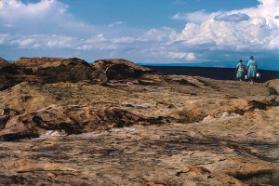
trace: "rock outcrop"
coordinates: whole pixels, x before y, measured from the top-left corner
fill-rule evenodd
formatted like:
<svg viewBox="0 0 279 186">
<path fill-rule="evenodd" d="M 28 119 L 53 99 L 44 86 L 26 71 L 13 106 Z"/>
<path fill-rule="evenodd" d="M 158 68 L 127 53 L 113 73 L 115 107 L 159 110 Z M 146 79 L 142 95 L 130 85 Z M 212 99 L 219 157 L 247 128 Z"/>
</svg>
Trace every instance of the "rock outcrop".
<svg viewBox="0 0 279 186">
<path fill-rule="evenodd" d="M 13 63 L 3 66 L 0 70 L 0 90 L 5 89 L 17 84 L 25 81 L 30 82 L 41 83 L 68 82 L 76 82 L 84 80 L 91 80 L 91 68 L 89 64 L 83 60 L 76 58 L 65 59 L 63 58 L 20 58 Z"/>
<path fill-rule="evenodd" d="M 96 131 L 99 130 L 107 130 L 113 128 L 117 128 L 126 127 L 137 124 L 145 125 L 156 124 L 160 123 L 162 119 L 150 118 L 146 118 L 132 113 L 122 109 L 114 108 L 108 108 L 103 110 L 97 111 L 93 111 L 93 109 L 87 106 L 62 106 L 52 105 L 48 107 L 29 114 L 25 114 L 13 117 L 4 125 L 4 129 L 0 131 L 0 139 L 5 140 L 18 140 L 24 138 L 30 138 L 37 137 L 43 134 L 48 131 L 56 131 L 63 132 L 69 135 L 72 134 L 78 134 Z"/>
<path fill-rule="evenodd" d="M 0 68 L 4 67 L 4 66 L 8 65 L 8 61 L 3 58 L 0 57 Z"/>
<path fill-rule="evenodd" d="M 10 65 L 8 61 L 3 58 L 0 57 L 0 90 L 7 88 L 7 87 L 11 86 L 12 83 L 11 82 L 10 78 L 6 76 L 6 68 L 4 68 Z"/>
<path fill-rule="evenodd" d="M 57 100 L 51 95 L 42 91 L 40 84 L 39 86 L 31 83 L 26 82 L 22 82 L 8 89 L 4 90 L 0 92 L 0 100 L 1 104 L 0 106 L 0 110 L 7 110 L 7 109 L 16 111 L 20 114 L 33 112 L 48 106 L 51 104 L 53 104 L 57 103 Z"/>
<path fill-rule="evenodd" d="M 111 80 L 116 80 L 135 79 L 139 78 L 143 75 L 151 71 L 150 69 L 145 67 L 139 66 L 130 61 L 122 59 L 98 60 L 92 65 L 81 59 L 77 58 L 71 58 L 67 59 L 63 58 L 50 58 L 46 57 L 38 58 L 25 58 L 20 58 L 13 63 L 9 63 L 2 59 L 0 61 L 0 90 L 3 90 L 24 81 L 30 82 L 41 83 L 69 82 L 77 82 L 85 80 L 105 83 Z"/>
<path fill-rule="evenodd" d="M 101 59 L 103 60 L 98 60 L 92 65 L 93 71 L 93 79 L 99 82 L 106 82 L 110 80 L 120 80 L 132 78 L 138 78 L 142 76 L 144 74 L 151 71 L 150 69 L 145 67 L 139 66 L 130 61 L 123 59 Z"/>
<path fill-rule="evenodd" d="M 275 80 L 268 81 L 266 84 L 266 85 L 269 89 L 270 93 L 273 94 L 279 95 L 279 79 L 275 79 Z"/>
<path fill-rule="evenodd" d="M 18 69 L 22 69 L 22 73 L 28 75 L 32 75 L 46 83 L 61 82 L 67 81 L 72 82 L 76 82 L 84 80 L 91 80 L 91 70 L 90 65 L 86 61 L 76 58 L 71 58 L 67 59 L 61 58 L 20 58 L 14 63 Z"/>
</svg>

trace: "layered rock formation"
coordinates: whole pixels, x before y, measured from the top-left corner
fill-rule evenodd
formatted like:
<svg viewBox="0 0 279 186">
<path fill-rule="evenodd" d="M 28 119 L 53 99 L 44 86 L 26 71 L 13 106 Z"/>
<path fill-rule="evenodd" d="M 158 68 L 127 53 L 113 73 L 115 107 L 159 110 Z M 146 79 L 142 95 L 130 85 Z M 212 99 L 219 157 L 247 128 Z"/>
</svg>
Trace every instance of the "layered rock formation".
<svg viewBox="0 0 279 186">
<path fill-rule="evenodd" d="M 44 83 L 67 82 L 77 82 L 85 80 L 98 82 L 105 83 L 111 80 L 118 80 L 132 78 L 138 78 L 144 74 L 151 71 L 150 69 L 136 65 L 130 61 L 122 59 L 100 60 L 96 61 L 93 65 L 88 64 L 87 62 L 81 59 L 77 58 L 71 58 L 67 59 L 61 58 L 49 58 L 45 57 L 39 58 L 28 58 L 24 57 L 19 59 L 12 63 L 9 63 L 1 57 L 0 62 L 0 90 L 5 89 L 17 84 L 25 81 L 29 82 Z"/>
<path fill-rule="evenodd" d="M 59 58 L 21 58 L 16 61 L 5 66 L 0 69 L 0 79 L 1 83 L 0 85 L 0 89 L 5 89 L 17 84 L 25 81 L 29 82 L 42 83 L 50 83 L 68 81 L 72 82 L 76 82 L 84 80 L 91 80 L 91 69 L 90 65 L 83 60 L 76 58 L 67 59 Z"/>
<path fill-rule="evenodd" d="M 64 59 L 62 58 L 19 58 L 14 64 L 20 69 L 24 69 L 22 73 L 26 73 L 29 75 L 33 75 L 39 78 L 44 82 L 48 83 L 65 81 L 76 82 L 84 80 L 88 80 L 91 79 L 91 68 L 89 64 L 85 61 L 77 58 Z"/>
<path fill-rule="evenodd" d="M 130 61 L 123 59 L 103 59 L 101 60 L 97 60 L 93 65 L 93 79 L 100 82 L 106 82 L 112 80 L 118 80 L 129 79 L 134 78 L 135 79 L 140 77 L 146 73 L 151 71 L 149 68 L 143 67 L 136 65 Z"/>
<path fill-rule="evenodd" d="M 25 138 L 29 138 L 38 137 L 42 135 L 48 131 L 56 131 L 64 133 L 67 135 L 76 134 L 86 133 L 95 131 L 112 129 L 113 128 L 128 127 L 135 124 L 144 125 L 158 124 L 161 123 L 161 118 L 148 118 L 136 115 L 128 111 L 117 108 L 107 108 L 103 110 L 95 111 L 91 108 L 86 106 L 70 105 L 72 106 L 62 106 L 52 105 L 33 113 L 25 114 L 13 117 L 4 124 L 3 128 L 0 132 L 0 139 L 8 141 L 19 140 Z M 11 114 L 5 114 L 9 116 Z"/>
<path fill-rule="evenodd" d="M 246 82 L 220 81 L 197 77 L 170 75 L 160 75 L 152 72 L 147 68 L 138 66 L 127 60 L 99 60 L 91 65 L 79 59 L 41 58 L 22 58 L 8 65 L 4 60 L 4 67 L 0 69 L 0 84 L 3 85 L 0 94 L 0 185 L 7 185 L 191 185 L 278 185 L 279 181 L 279 99 L 277 91 L 278 80 L 252 85 Z"/>
</svg>

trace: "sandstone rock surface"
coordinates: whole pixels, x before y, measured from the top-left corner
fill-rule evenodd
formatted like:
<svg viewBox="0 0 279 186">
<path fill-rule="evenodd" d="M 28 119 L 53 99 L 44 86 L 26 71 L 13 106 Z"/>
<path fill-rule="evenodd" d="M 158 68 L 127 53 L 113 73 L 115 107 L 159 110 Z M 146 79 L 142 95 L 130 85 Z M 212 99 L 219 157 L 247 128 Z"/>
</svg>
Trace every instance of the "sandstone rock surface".
<svg viewBox="0 0 279 186">
<path fill-rule="evenodd" d="M 227 185 L 238 186 L 246 186 L 279 185 L 279 98 L 276 91 L 277 80 L 252 85 L 247 82 L 221 81 L 198 77 L 171 75 L 162 75 L 150 72 L 147 68 L 139 66 L 125 60 L 100 60 L 91 66 L 80 59 L 36 58 L 23 58 L 0 69 L 0 84 L 3 85 L 0 92 L 0 185 L 150 185 L 184 185 L 197 186 L 210 185 L 223 186 Z M 104 85 L 94 82 L 106 82 Z"/>
<path fill-rule="evenodd" d="M 276 80 L 272 80 L 266 83 L 267 87 L 268 87 L 272 94 L 277 94 L 278 96 L 279 92 L 279 79 L 274 79 Z"/>
<path fill-rule="evenodd" d="M 126 127 L 137 124 L 145 125 L 158 124 L 161 122 L 160 119 L 152 118 L 148 118 L 142 117 L 124 110 L 117 108 L 108 108 L 103 110 L 95 111 L 91 108 L 86 106 L 73 105 L 67 106 L 62 106 L 53 105 L 29 114 L 25 114 L 16 116 L 11 119 L 4 124 L 4 128 L 0 131 L 0 137 L 3 140 L 13 141 L 14 140 L 19 140 L 23 138 L 29 138 L 38 137 L 42 135 L 48 131 L 56 131 L 63 132 L 68 135 L 73 134 L 78 134 L 110 129 L 113 128 L 121 128 Z"/>
<path fill-rule="evenodd" d="M 30 82 L 41 83 L 49 83 L 69 81 L 70 82 L 76 82 L 84 80 L 91 80 L 91 68 L 89 64 L 83 60 L 76 58 L 65 59 L 63 58 L 50 58 L 44 57 L 42 58 L 20 58 L 13 63 L 10 63 L 0 68 L 0 90 L 6 89 L 24 81 Z"/>
<path fill-rule="evenodd" d="M 44 82 L 50 83 L 53 82 L 60 82 L 65 81 L 76 82 L 84 80 L 88 80 L 91 79 L 91 71 L 90 66 L 86 61 L 76 58 L 71 58 L 67 59 L 61 58 L 49 58 L 43 57 L 45 58 L 19 58 L 14 64 L 19 67 L 17 68 L 24 69 L 23 72 L 25 72 L 31 75 L 33 75 L 40 78 Z"/>
<path fill-rule="evenodd" d="M 106 82 L 110 80 L 119 80 L 131 78 L 138 78 L 143 75 L 143 74 L 152 71 L 148 68 L 136 65 L 132 62 L 124 59 L 104 59 L 100 60 L 96 60 L 92 67 L 93 69 L 93 79 L 100 81 Z"/>
</svg>

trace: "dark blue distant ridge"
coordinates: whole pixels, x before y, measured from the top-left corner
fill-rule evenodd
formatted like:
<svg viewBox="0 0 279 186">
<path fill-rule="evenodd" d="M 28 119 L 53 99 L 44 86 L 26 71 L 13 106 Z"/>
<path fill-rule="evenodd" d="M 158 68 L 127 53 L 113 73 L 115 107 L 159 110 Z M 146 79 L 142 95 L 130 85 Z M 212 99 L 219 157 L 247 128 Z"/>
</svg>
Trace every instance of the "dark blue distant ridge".
<svg viewBox="0 0 279 186">
<path fill-rule="evenodd" d="M 236 70 L 235 68 L 231 68 L 211 67 L 198 67 L 178 66 L 169 66 L 149 65 L 143 65 L 147 67 L 148 67 L 157 72 L 164 74 L 188 75 L 194 76 L 198 76 L 210 78 L 218 80 L 235 80 L 235 76 Z M 274 79 L 279 79 L 279 71 L 265 70 L 259 70 L 260 73 L 262 77 L 261 76 L 261 81 L 266 81 Z"/>
</svg>

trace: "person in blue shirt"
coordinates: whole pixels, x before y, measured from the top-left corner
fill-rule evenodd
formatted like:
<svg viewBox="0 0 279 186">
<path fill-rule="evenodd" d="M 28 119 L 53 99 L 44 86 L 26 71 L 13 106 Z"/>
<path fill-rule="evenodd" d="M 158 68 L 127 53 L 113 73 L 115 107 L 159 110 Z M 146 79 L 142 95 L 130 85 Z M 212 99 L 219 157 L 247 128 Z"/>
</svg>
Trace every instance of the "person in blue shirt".
<svg viewBox="0 0 279 186">
<path fill-rule="evenodd" d="M 241 82 L 244 78 L 246 70 L 246 66 L 243 64 L 243 60 L 241 58 L 240 60 L 236 67 L 237 69 L 236 77 L 238 81 L 239 79 Z"/>
<path fill-rule="evenodd" d="M 250 81 L 251 81 L 251 84 L 253 84 L 255 79 L 257 78 L 257 65 L 255 61 L 253 56 L 251 56 L 249 60 L 247 65 L 248 71 L 248 72 L 247 76 Z"/>
</svg>

